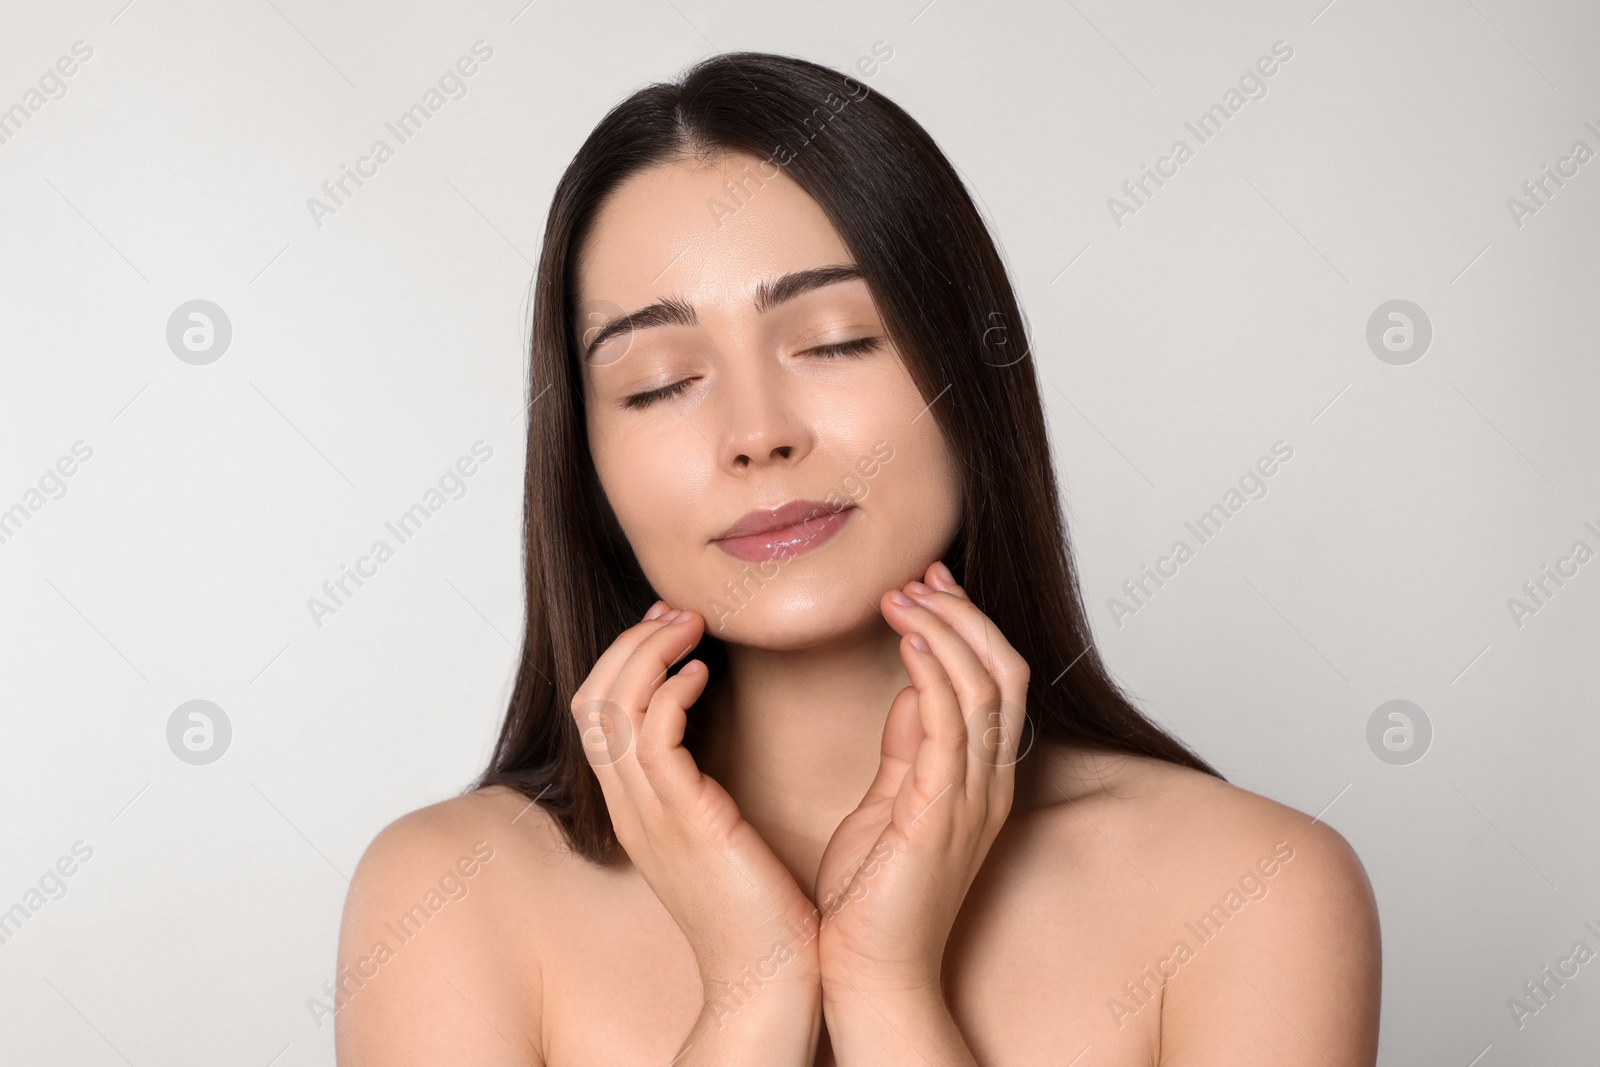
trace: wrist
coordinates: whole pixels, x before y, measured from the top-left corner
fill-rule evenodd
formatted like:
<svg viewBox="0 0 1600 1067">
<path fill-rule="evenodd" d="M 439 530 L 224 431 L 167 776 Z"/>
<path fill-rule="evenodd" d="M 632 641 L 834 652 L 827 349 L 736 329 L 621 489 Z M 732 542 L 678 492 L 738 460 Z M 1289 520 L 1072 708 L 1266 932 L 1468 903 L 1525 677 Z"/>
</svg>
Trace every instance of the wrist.
<svg viewBox="0 0 1600 1067">
<path fill-rule="evenodd" d="M 822 1004 L 826 1010 L 851 1011 L 857 1009 L 873 1010 L 870 1006 L 894 1005 L 919 1014 L 935 1009 L 944 1010 L 946 1006 L 942 984 L 938 976 L 924 976 L 890 980 L 879 979 L 862 980 L 853 976 L 840 974 L 836 976 L 825 975 L 820 987 Z"/>
<path fill-rule="evenodd" d="M 808 985 L 803 982 L 769 982 L 760 987 L 735 985 L 719 988 L 712 985 L 704 986 L 702 1014 L 714 1029 L 749 1036 L 762 1035 L 776 1040 L 786 1035 L 799 1035 L 812 1031 L 814 1023 L 821 1021 L 823 1011 L 820 985 Z"/>
<path fill-rule="evenodd" d="M 721 967 L 703 971 L 701 976 L 703 1000 L 709 1013 L 719 1021 L 750 1011 L 764 1014 L 768 1012 L 792 1012 L 800 1008 L 820 1005 L 822 987 L 820 969 L 802 956 L 742 963 L 738 968 Z"/>
<path fill-rule="evenodd" d="M 823 997 L 822 1016 L 839 1063 L 906 1064 L 958 1064 L 972 1067 L 976 1064 L 939 985 L 936 981 L 916 987 L 874 987 L 870 990 L 846 985 L 828 988 Z"/>
<path fill-rule="evenodd" d="M 940 964 L 887 963 L 860 961 L 844 962 L 833 956 L 821 969 L 821 986 L 824 998 L 838 1001 L 854 996 L 883 997 L 895 1000 L 914 1001 L 920 998 L 942 1000 L 942 980 Z"/>
<path fill-rule="evenodd" d="M 675 1064 L 710 1064 L 759 1062 L 777 1067 L 809 1067 L 815 1060 L 823 1018 L 819 989 L 806 990 L 802 983 L 767 984 L 742 1001 L 708 995 L 696 1024 L 687 1036 Z"/>
</svg>

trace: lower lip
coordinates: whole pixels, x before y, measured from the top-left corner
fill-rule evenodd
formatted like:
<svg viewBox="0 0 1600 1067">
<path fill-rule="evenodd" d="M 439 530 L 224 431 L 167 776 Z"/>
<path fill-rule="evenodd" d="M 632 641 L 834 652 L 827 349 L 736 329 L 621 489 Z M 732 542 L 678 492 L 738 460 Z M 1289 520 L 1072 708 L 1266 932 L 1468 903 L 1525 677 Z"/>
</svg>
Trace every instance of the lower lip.
<svg viewBox="0 0 1600 1067">
<path fill-rule="evenodd" d="M 821 547 L 836 535 L 856 509 L 851 507 L 838 512 L 808 520 L 790 527 L 758 534 L 715 540 L 716 546 L 729 555 L 747 562 L 763 562 L 777 558 L 792 558 Z"/>
</svg>

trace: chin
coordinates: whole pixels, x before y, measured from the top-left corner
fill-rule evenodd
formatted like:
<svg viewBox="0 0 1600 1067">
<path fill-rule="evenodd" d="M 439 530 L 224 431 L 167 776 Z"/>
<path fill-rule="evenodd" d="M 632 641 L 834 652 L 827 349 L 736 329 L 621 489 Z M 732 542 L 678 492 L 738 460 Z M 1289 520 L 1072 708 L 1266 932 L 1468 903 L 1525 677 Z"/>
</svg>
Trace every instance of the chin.
<svg viewBox="0 0 1600 1067">
<path fill-rule="evenodd" d="M 784 583 L 782 577 L 759 588 L 752 587 L 737 598 L 724 589 L 724 596 L 712 599 L 710 609 L 701 609 L 706 619 L 706 633 L 732 644 L 778 651 L 790 651 L 823 645 L 884 622 L 876 604 L 865 600 L 851 588 L 872 589 L 856 576 L 818 574 L 814 582 L 801 580 Z"/>
</svg>

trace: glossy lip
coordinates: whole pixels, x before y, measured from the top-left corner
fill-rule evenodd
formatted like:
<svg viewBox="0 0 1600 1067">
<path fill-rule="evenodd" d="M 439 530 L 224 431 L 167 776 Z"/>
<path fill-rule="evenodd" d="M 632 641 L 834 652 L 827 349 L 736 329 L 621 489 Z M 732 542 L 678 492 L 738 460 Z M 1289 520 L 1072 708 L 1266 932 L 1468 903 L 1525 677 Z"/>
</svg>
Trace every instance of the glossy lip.
<svg viewBox="0 0 1600 1067">
<path fill-rule="evenodd" d="M 783 530 L 810 519 L 820 518 L 846 509 L 852 505 L 836 508 L 822 501 L 806 500 L 793 500 L 773 509 L 758 509 L 748 512 L 713 539 L 720 540 L 749 536 Z"/>
<path fill-rule="evenodd" d="M 748 562 L 761 562 L 780 556 L 786 560 L 819 547 L 831 539 L 845 524 L 855 509 L 853 504 L 838 509 L 816 501 L 793 501 L 777 509 L 752 511 L 743 517 L 712 543 L 729 555 Z"/>
</svg>

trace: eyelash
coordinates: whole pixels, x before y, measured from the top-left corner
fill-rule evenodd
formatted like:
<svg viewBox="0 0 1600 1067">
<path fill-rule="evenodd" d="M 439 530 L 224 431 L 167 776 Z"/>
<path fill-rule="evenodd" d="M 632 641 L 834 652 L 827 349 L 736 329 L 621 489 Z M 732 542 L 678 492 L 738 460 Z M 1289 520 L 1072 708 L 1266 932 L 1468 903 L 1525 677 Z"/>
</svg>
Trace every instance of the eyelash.
<svg viewBox="0 0 1600 1067">
<path fill-rule="evenodd" d="M 870 336 L 849 341 L 816 347 L 801 354 L 824 354 L 823 358 L 829 359 L 850 357 L 859 358 L 879 347 L 882 339 Z M 633 395 L 625 399 L 622 406 L 626 409 L 635 410 L 647 407 L 659 400 L 668 399 L 679 394 L 691 384 L 693 379 L 685 379 L 667 387 Z"/>
</svg>

